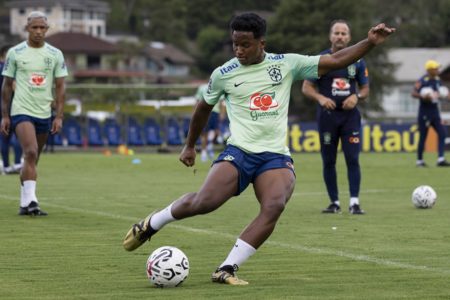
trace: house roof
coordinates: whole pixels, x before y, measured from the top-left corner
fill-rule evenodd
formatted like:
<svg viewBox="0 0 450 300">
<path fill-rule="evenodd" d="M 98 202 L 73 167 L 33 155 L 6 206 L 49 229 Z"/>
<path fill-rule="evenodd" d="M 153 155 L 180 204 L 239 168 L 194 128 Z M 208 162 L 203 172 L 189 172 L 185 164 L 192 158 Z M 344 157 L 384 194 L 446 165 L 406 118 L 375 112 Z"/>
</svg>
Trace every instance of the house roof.
<svg viewBox="0 0 450 300">
<path fill-rule="evenodd" d="M 118 51 L 118 47 L 113 44 L 103 40 L 83 33 L 67 32 L 60 32 L 53 35 L 46 37 L 46 41 L 50 44 L 60 49 L 64 53 L 103 54 L 114 53 Z"/>
<path fill-rule="evenodd" d="M 158 63 L 162 63 L 163 61 L 167 61 L 173 64 L 193 64 L 194 60 L 191 56 L 182 51 L 171 44 L 159 42 L 150 42 L 146 48 L 145 51 L 146 54 Z"/>
<path fill-rule="evenodd" d="M 146 78 L 155 79 L 155 76 L 147 72 L 135 71 L 110 70 L 75 70 L 73 76 L 75 77 L 82 78 L 80 77 L 85 77 L 89 78 L 94 77 L 115 78 L 119 77 L 128 78 L 132 77 L 135 78 Z"/>
<path fill-rule="evenodd" d="M 106 13 L 110 13 L 110 7 L 109 3 L 103 1 L 91 0 L 75 0 L 77 1 L 69 0 L 16 0 L 12 1 L 8 1 L 6 4 L 7 7 L 14 8 L 37 7 L 53 7 L 59 5 L 65 8 L 73 9 L 90 10 Z"/>
<path fill-rule="evenodd" d="M 393 48 L 388 53 L 389 62 L 396 64 L 397 68 L 394 72 L 394 77 L 397 81 L 404 82 L 411 82 L 415 81 L 425 74 L 425 62 L 430 59 L 438 61 L 441 65 L 440 71 L 450 68 L 450 48 Z"/>
</svg>

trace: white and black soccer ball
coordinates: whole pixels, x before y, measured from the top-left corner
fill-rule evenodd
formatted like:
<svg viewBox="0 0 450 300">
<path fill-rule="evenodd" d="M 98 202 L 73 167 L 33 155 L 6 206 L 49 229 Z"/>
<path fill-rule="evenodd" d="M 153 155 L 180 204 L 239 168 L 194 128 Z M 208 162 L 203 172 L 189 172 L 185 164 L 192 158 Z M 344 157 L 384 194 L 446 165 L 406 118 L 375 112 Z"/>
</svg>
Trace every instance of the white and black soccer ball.
<svg viewBox="0 0 450 300">
<path fill-rule="evenodd" d="M 440 86 L 439 89 L 439 96 L 444 99 L 448 97 L 449 93 L 449 89 L 445 86 Z"/>
<path fill-rule="evenodd" d="M 187 256 L 178 248 L 170 246 L 163 246 L 152 252 L 147 261 L 146 268 L 147 276 L 151 283 L 157 287 L 165 288 L 168 287 L 177 287 L 188 277 L 189 271 L 189 262 Z"/>
<path fill-rule="evenodd" d="M 414 190 L 412 194 L 412 201 L 415 207 L 418 208 L 429 208 L 433 207 L 436 201 L 437 197 L 437 195 L 433 188 L 427 185 L 421 185 Z"/>
<path fill-rule="evenodd" d="M 420 95 L 421 97 L 425 97 L 429 95 L 434 95 L 435 92 L 433 88 L 429 87 L 424 87 L 420 89 Z"/>
</svg>

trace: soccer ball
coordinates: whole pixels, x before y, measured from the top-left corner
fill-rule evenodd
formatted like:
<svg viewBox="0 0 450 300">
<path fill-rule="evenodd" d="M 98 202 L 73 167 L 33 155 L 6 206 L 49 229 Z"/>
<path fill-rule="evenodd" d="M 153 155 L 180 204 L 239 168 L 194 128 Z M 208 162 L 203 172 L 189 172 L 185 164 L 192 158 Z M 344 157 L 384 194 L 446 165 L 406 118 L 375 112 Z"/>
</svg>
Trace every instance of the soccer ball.
<svg viewBox="0 0 450 300">
<path fill-rule="evenodd" d="M 178 248 L 170 246 L 163 246 L 152 252 L 147 261 L 146 268 L 147 276 L 151 283 L 157 287 L 177 287 L 188 277 L 189 271 L 189 262 L 187 256 Z"/>
<path fill-rule="evenodd" d="M 415 207 L 418 208 L 432 208 L 435 203 L 437 198 L 437 194 L 436 193 L 432 187 L 425 185 L 423 185 L 418 187 L 413 191 L 412 196 L 412 201 Z"/>
<path fill-rule="evenodd" d="M 449 94 L 449 91 L 447 87 L 445 86 L 440 86 L 439 89 L 439 96 L 442 98 L 447 98 Z"/>
<path fill-rule="evenodd" d="M 422 97 L 426 97 L 426 96 L 431 94 L 432 96 L 434 93 L 434 92 L 433 88 L 429 87 L 423 87 L 420 91 L 420 96 Z"/>
</svg>

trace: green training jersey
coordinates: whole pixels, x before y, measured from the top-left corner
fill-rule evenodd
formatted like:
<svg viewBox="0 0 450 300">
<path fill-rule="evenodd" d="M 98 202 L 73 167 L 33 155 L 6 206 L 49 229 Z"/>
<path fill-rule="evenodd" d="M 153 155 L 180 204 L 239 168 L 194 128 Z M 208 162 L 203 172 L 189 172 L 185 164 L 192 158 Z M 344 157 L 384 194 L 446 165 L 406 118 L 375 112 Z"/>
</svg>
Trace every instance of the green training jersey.
<svg viewBox="0 0 450 300">
<path fill-rule="evenodd" d="M 11 108 L 11 116 L 22 114 L 40 118 L 49 118 L 51 115 L 51 103 L 54 99 L 52 92 L 53 84 L 55 78 L 66 77 L 68 74 L 63 55 L 60 50 L 46 43 L 42 47 L 38 48 L 29 47 L 26 40 L 12 48 L 8 51 L 2 75 L 15 79 L 16 85 Z"/>
<path fill-rule="evenodd" d="M 308 78 L 318 78 L 318 65 L 320 56 L 307 56 L 296 54 L 274 54 L 266 53 L 264 59 L 261 63 L 252 65 L 241 65 L 236 57 L 232 59 L 223 65 L 215 69 L 210 78 L 207 91 L 204 95 L 206 102 L 212 105 L 217 103 L 221 95 L 225 95 L 225 100 L 230 126 L 231 137 L 226 142 L 248 152 L 253 153 L 270 152 L 290 155 L 289 149 L 286 142 L 288 123 L 288 108 L 292 81 Z"/>
</svg>

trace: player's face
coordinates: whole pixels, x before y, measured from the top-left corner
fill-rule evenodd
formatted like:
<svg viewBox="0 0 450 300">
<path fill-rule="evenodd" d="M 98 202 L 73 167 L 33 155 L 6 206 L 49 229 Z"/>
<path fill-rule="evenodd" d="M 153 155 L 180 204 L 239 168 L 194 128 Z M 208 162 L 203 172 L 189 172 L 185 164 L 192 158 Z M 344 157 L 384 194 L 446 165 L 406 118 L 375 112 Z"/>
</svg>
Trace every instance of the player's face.
<svg viewBox="0 0 450 300">
<path fill-rule="evenodd" d="M 350 30 L 346 23 L 337 23 L 335 24 L 334 24 L 330 31 L 330 40 L 332 47 L 333 51 L 337 51 L 342 49 L 346 47 L 350 41 L 351 37 L 350 34 Z"/>
<path fill-rule="evenodd" d="M 35 18 L 37 19 L 33 19 L 27 24 L 26 29 L 29 34 L 28 36 L 28 40 L 31 46 L 38 46 L 43 45 L 44 41 L 45 35 L 48 29 L 48 25 L 46 20 L 44 19 L 46 18 Z"/>
<path fill-rule="evenodd" d="M 431 77 L 435 77 L 439 76 L 439 70 L 438 68 L 434 68 L 432 69 L 428 69 L 427 72 L 430 76 Z"/>
<path fill-rule="evenodd" d="M 255 39 L 253 32 L 233 31 L 232 36 L 233 50 L 235 55 L 239 61 L 243 65 L 248 65 L 260 63 L 264 57 L 264 50 L 265 42 L 263 38 Z"/>
</svg>

